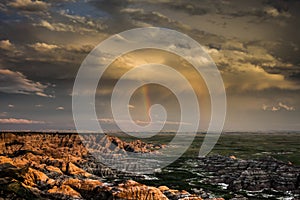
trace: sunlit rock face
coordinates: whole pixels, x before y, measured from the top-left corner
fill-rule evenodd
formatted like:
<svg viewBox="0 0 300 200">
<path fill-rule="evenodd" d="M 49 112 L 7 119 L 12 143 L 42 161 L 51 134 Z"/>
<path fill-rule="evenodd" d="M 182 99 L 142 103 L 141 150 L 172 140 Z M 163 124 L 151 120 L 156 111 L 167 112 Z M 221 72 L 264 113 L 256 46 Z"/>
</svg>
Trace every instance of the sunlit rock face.
<svg viewBox="0 0 300 200">
<path fill-rule="evenodd" d="M 88 149 L 92 147 L 97 150 L 104 145 L 99 146 L 99 137 L 92 135 L 87 135 L 84 137 L 90 137 L 89 142 L 90 147 L 85 147 L 77 134 L 49 134 L 27 133 L 0 133 L 0 197 L 3 199 L 103 199 L 107 200 L 112 199 L 139 199 L 148 200 L 156 199 L 160 200 L 169 199 L 203 199 L 199 196 L 195 195 L 183 190 L 172 190 L 166 186 L 158 187 L 149 186 L 130 180 L 130 175 L 124 176 L 124 174 L 111 169 L 96 161 L 90 155 Z M 113 144 L 118 147 L 118 151 L 143 152 L 150 152 L 163 147 L 151 144 L 147 144 L 140 141 L 125 142 L 115 137 L 102 137 L 102 142 L 107 148 Z"/>
</svg>

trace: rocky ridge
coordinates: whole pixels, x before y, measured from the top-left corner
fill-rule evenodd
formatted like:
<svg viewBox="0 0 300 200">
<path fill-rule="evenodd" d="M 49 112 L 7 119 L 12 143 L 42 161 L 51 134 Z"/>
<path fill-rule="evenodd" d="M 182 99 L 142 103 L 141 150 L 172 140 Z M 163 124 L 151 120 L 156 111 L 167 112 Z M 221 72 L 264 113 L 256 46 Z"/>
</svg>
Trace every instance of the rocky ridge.
<svg viewBox="0 0 300 200">
<path fill-rule="evenodd" d="M 124 142 L 114 137 L 107 137 L 92 135 L 84 135 L 84 137 L 90 137 L 85 147 L 77 134 L 48 134 L 26 133 L 0 133 L 0 195 L 1 199 L 108 199 L 142 199 L 146 200 L 155 199 L 175 199 L 198 200 L 203 198 L 183 190 L 173 190 L 165 186 L 155 187 L 144 185 L 129 179 L 130 175 L 123 174 L 109 168 L 100 163 L 95 161 L 89 153 L 89 150 L 110 151 L 150 152 L 163 147 L 144 143 L 140 141 Z M 107 181 L 106 177 L 114 177 L 113 181 Z M 106 145 L 99 145 L 100 143 L 104 143 Z"/>
<path fill-rule="evenodd" d="M 228 190 L 237 192 L 240 191 L 247 191 L 251 193 L 255 192 L 262 193 L 271 193 L 288 194 L 295 197 L 300 198 L 300 167 L 295 166 L 290 163 L 286 163 L 275 159 L 271 157 L 264 157 L 259 159 L 249 160 L 238 159 L 234 156 L 228 157 L 216 155 L 200 158 L 193 165 L 194 172 L 206 174 L 202 181 L 204 183 L 216 185 L 222 185 Z"/>
</svg>

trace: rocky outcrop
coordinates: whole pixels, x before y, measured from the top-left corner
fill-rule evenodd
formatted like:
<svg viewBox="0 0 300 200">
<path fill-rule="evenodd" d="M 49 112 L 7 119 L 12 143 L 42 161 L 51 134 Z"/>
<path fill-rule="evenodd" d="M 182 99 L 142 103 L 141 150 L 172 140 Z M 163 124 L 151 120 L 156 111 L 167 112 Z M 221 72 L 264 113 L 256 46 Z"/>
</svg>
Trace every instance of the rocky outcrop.
<svg viewBox="0 0 300 200">
<path fill-rule="evenodd" d="M 126 176 L 109 168 L 98 162 L 88 153 L 89 149 L 98 150 L 105 146 L 112 151 L 120 151 L 143 152 L 150 152 L 163 147 L 144 143 L 140 141 L 124 142 L 115 137 L 99 137 L 96 135 L 86 135 L 83 137 L 89 137 L 86 149 L 77 134 L 55 134 L 3 133 L 0 136 L 0 195 L 1 199 L 100 199 L 108 200 L 113 199 L 129 199 L 134 200 L 142 199 L 146 200 L 177 199 L 185 199 L 189 200 L 201 198 L 186 191 L 172 190 L 165 186 L 159 188 L 142 184 L 129 179 L 130 173 Z M 113 143 L 116 148 L 110 148 Z"/>
<path fill-rule="evenodd" d="M 69 198 L 76 199 L 82 199 L 82 197 L 79 192 L 76 191 L 71 187 L 67 185 L 62 185 L 60 186 L 55 186 L 46 192 L 50 194 L 47 196 L 52 196 L 56 198 L 65 199 L 71 199 Z"/>
<path fill-rule="evenodd" d="M 113 196 L 117 198 L 123 199 L 134 200 L 138 199 L 139 200 L 147 200 L 151 199 L 158 200 L 202 200 L 202 198 L 201 197 L 190 193 L 184 190 L 177 190 L 171 189 L 166 186 L 161 186 L 157 188 L 155 187 L 147 186 L 143 184 L 141 184 L 132 180 L 129 180 L 125 182 L 120 184 L 115 188 L 113 190 Z M 209 200 L 225 200 L 222 198 L 212 198 Z"/>
<path fill-rule="evenodd" d="M 201 200 L 202 198 L 196 195 L 192 195 L 188 192 L 184 190 L 182 191 L 171 189 L 166 186 L 160 186 L 158 189 L 165 195 L 169 198 L 167 199 L 182 199 L 197 200 Z"/>
<path fill-rule="evenodd" d="M 138 153 L 140 152 L 145 153 L 153 151 L 160 149 L 164 147 L 164 145 L 156 144 L 156 145 L 149 143 L 142 142 L 141 140 L 136 140 L 129 142 L 125 142 L 116 137 L 110 136 L 108 138 L 111 142 L 112 144 L 121 149 L 126 151 Z"/>
<path fill-rule="evenodd" d="M 171 189 L 166 186 L 155 187 L 146 185 L 130 180 L 131 179 L 142 181 L 137 175 L 118 172 L 97 161 L 90 152 L 103 156 L 107 155 L 112 159 L 118 159 L 120 153 L 134 152 L 139 153 L 154 153 L 158 149 L 163 148 L 163 145 L 148 144 L 138 140 L 129 142 L 123 141 L 116 137 L 102 135 L 86 134 L 79 136 L 75 134 L 68 134 L 8 133 L 0 133 L 0 197 L 8 199 L 169 199 L 173 200 L 182 199 L 203 199 L 215 196 L 209 191 L 203 191 L 207 189 L 193 188 L 188 191 Z M 284 193 L 289 192 L 288 196 L 300 197 L 300 169 L 292 164 L 281 162 L 270 157 L 254 160 L 243 160 L 232 156 L 228 157 L 215 155 L 185 162 L 184 165 L 192 164 L 183 168 L 191 171 L 198 176 L 187 181 L 199 182 L 210 185 L 220 185 L 236 199 L 245 199 L 243 191 L 267 191 L 265 195 L 274 191 Z M 84 144 L 79 137 L 84 137 Z"/>
<path fill-rule="evenodd" d="M 157 188 L 144 185 L 131 180 L 129 180 L 126 182 L 118 185 L 118 186 L 114 192 L 114 196 L 115 196 L 121 199 L 125 199 L 132 200 L 137 199 L 141 200 L 154 199 L 167 200 L 168 198 Z"/>
<path fill-rule="evenodd" d="M 15 162 L 8 159 L 3 159 L 2 155 L 0 166 L 1 170 L 0 183 L 1 196 L 13 199 L 91 199 L 114 199 L 143 200 L 162 200 L 175 199 L 198 200 L 202 199 L 201 197 L 191 194 L 186 191 L 173 190 L 165 186 L 158 187 L 158 188 L 141 184 L 132 180 L 128 180 L 118 184 L 109 184 L 101 182 L 100 177 L 93 177 L 94 179 L 87 178 L 81 174 L 72 174 L 72 177 L 67 174 L 62 174 L 61 171 L 54 168 L 56 175 L 56 179 L 49 178 L 49 176 L 53 176 L 52 171 L 48 172 L 49 175 L 31 167 L 25 166 L 22 168 L 18 168 L 14 166 Z M 52 167 L 47 166 L 48 168 L 53 169 Z"/>
<path fill-rule="evenodd" d="M 30 133 L 2 133 L 0 136 L 0 155 L 4 155 L 18 159 L 17 165 L 25 165 L 29 162 L 37 168 L 41 168 L 49 166 L 57 167 L 56 172 L 60 173 L 57 169 L 64 173 L 84 173 L 75 167 L 79 165 L 88 173 L 101 176 L 114 176 L 115 172 L 100 163 L 93 162 L 93 156 L 100 155 L 102 159 L 111 160 L 118 160 L 120 156 L 125 155 L 129 152 L 139 153 L 154 152 L 164 146 L 162 145 L 147 144 L 139 140 L 128 142 L 123 141 L 116 137 L 110 136 L 103 134 L 62 134 L 50 133 L 46 134 Z"/>
<path fill-rule="evenodd" d="M 219 184 L 223 183 L 227 185 L 227 189 L 234 191 L 244 190 L 251 191 L 260 191 L 264 190 L 284 192 L 289 191 L 294 194 L 300 194 L 300 167 L 297 167 L 290 164 L 279 161 L 271 157 L 267 157 L 254 160 L 247 160 L 237 159 L 234 157 L 228 157 L 216 155 L 203 158 L 199 158 L 197 168 L 199 172 L 205 172 L 210 174 L 210 178 L 206 178 L 205 182 L 211 184 Z"/>
</svg>

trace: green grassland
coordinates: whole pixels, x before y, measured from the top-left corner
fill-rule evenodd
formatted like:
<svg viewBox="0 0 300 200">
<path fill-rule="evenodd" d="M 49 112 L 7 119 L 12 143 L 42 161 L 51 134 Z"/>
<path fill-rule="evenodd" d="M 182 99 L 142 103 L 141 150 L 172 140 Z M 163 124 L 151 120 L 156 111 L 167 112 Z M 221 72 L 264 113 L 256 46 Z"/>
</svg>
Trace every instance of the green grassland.
<svg viewBox="0 0 300 200">
<path fill-rule="evenodd" d="M 230 156 L 233 155 L 238 158 L 245 159 L 252 159 L 261 157 L 270 156 L 285 162 L 290 162 L 296 165 L 300 166 L 300 133 L 223 133 L 214 147 L 210 154 L 218 154 L 226 156 Z M 198 156 L 199 149 L 203 141 L 205 134 L 200 133 L 196 135 L 192 144 L 183 156 L 184 157 L 194 157 Z M 143 141 L 148 142 L 163 144 L 167 144 L 171 141 L 175 134 L 176 133 L 160 133 L 150 138 L 143 139 Z M 124 140 L 132 140 L 137 138 L 130 137 L 124 134 L 117 134 L 117 136 Z"/>
</svg>

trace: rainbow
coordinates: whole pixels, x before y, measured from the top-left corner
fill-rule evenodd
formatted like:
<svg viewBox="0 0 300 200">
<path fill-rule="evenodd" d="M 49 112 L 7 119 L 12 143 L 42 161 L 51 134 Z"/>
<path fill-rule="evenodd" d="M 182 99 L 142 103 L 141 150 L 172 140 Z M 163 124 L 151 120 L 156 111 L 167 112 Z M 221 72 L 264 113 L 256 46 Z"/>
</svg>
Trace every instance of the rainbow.
<svg viewBox="0 0 300 200">
<path fill-rule="evenodd" d="M 149 96 L 148 87 L 149 86 L 145 85 L 142 88 L 142 92 L 144 100 L 145 115 L 147 116 L 148 121 L 150 121 L 150 115 L 149 110 L 151 106 L 151 101 Z"/>
</svg>

